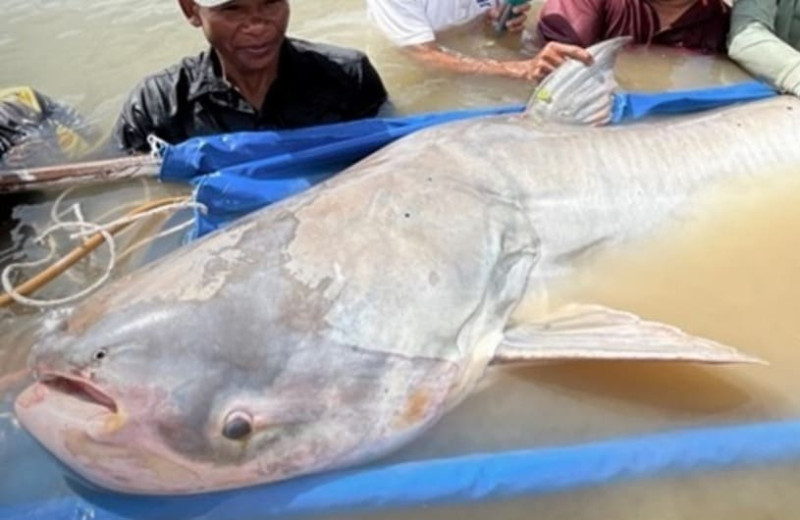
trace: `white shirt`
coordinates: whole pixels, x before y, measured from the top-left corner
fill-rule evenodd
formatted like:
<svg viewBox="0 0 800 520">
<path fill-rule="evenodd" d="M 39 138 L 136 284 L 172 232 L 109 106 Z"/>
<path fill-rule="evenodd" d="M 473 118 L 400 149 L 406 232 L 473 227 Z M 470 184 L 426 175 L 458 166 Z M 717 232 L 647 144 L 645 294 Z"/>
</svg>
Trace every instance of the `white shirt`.
<svg viewBox="0 0 800 520">
<path fill-rule="evenodd" d="M 372 22 L 395 44 L 401 46 L 416 45 L 435 41 L 435 32 L 450 27 L 468 22 L 497 4 L 499 0 L 367 0 L 367 13 Z"/>
</svg>

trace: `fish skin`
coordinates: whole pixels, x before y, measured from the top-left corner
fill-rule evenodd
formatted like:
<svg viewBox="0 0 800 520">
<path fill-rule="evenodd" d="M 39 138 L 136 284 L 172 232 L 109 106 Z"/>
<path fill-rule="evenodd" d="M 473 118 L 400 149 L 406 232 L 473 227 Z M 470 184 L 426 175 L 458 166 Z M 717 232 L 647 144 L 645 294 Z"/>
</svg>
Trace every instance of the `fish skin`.
<svg viewBox="0 0 800 520">
<path fill-rule="evenodd" d="M 123 492 L 167 494 L 204 492 L 275 481 L 373 459 L 412 440 L 471 392 L 500 348 L 513 310 L 526 296 L 546 296 L 548 286 L 569 276 L 578 262 L 595 252 L 651 239 L 657 231 L 690 216 L 695 195 L 731 179 L 756 178 L 799 165 L 800 100 L 782 97 L 698 115 L 606 128 L 569 126 L 516 116 L 498 116 L 447 124 L 414 134 L 383 149 L 319 186 L 250 215 L 108 286 L 84 302 L 33 349 L 30 364 L 40 379 L 18 398 L 15 411 L 23 425 L 60 459 L 94 483 Z M 220 433 L 234 412 L 249 418 L 253 432 L 244 439 L 230 440 Z M 114 403 L 113 409 L 91 395 L 95 391 Z"/>
</svg>

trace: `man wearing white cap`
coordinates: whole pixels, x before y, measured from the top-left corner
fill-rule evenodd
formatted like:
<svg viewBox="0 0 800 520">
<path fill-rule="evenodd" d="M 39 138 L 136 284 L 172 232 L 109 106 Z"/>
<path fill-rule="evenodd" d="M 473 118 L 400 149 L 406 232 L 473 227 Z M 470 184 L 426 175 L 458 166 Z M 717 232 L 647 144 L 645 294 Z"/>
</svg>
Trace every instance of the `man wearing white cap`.
<svg viewBox="0 0 800 520">
<path fill-rule="evenodd" d="M 294 128 L 374 116 L 386 101 L 387 95 L 380 78 L 366 56 L 358 51 L 304 41 L 286 37 L 290 9 L 287 0 L 178 0 L 183 13 L 192 25 L 202 29 L 211 48 L 195 57 L 185 58 L 179 63 L 142 81 L 128 99 L 117 122 L 115 135 L 120 147 L 132 151 L 148 150 L 147 136 L 152 134 L 173 144 L 194 136 L 236 131 Z"/>
</svg>

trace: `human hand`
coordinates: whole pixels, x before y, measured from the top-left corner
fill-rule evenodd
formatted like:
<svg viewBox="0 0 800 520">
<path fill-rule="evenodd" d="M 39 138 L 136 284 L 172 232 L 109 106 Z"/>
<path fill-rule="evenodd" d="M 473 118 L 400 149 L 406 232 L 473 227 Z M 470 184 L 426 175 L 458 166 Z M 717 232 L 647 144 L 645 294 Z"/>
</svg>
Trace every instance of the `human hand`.
<svg viewBox="0 0 800 520">
<path fill-rule="evenodd" d="M 522 4 L 512 7 L 513 16 L 509 18 L 505 25 L 506 30 L 510 32 L 520 32 L 525 28 L 525 24 L 527 20 L 527 13 L 531 7 L 529 1 Z M 487 11 L 487 16 L 493 25 L 497 22 L 501 14 L 501 8 L 497 7 L 494 7 Z"/>
<path fill-rule="evenodd" d="M 534 58 L 525 61 L 509 62 L 509 71 L 513 76 L 524 79 L 534 81 L 540 81 L 555 70 L 559 66 L 571 58 L 579 61 L 588 66 L 593 63 L 593 57 L 587 50 L 581 47 L 574 45 L 555 42 L 548 42 Z"/>
</svg>

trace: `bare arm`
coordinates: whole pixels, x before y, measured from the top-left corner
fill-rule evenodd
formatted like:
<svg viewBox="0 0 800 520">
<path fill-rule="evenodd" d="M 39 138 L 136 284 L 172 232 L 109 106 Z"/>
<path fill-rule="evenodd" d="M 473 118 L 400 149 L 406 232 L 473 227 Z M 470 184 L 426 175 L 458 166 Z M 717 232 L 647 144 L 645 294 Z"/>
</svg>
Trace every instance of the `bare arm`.
<svg viewBox="0 0 800 520">
<path fill-rule="evenodd" d="M 749 72 L 765 79 L 781 90 L 800 97 L 800 52 L 779 38 L 775 33 L 775 18 L 777 10 L 776 0 L 739 0 L 734 3 L 728 45 L 729 56 Z"/>
<path fill-rule="evenodd" d="M 423 44 L 404 47 L 413 57 L 423 63 L 456 72 L 464 73 L 496 75 L 534 81 L 540 81 L 557 67 L 569 58 L 578 60 L 588 65 L 592 62 L 592 56 L 584 49 L 577 46 L 553 42 L 549 43 L 533 58 L 525 60 L 509 61 L 503 61 L 473 58 L 442 47 L 434 42 Z"/>
<path fill-rule="evenodd" d="M 514 64 L 520 64 L 525 62 L 517 61 L 504 62 L 496 60 L 474 58 L 441 46 L 436 41 L 422 44 L 409 46 L 402 48 L 418 61 L 427 65 L 461 73 L 484 74 L 500 75 L 510 77 L 522 77 L 515 69 Z"/>
<path fill-rule="evenodd" d="M 446 48 L 437 43 L 435 33 L 418 2 L 411 0 L 367 0 L 368 12 L 370 17 L 386 36 L 421 63 L 459 73 L 495 75 L 534 81 L 539 81 L 568 58 L 573 58 L 588 64 L 592 62 L 590 54 L 581 47 L 559 43 L 548 44 L 534 58 L 525 60 L 503 61 L 471 57 Z M 506 29 L 511 32 L 520 32 L 524 29 L 530 5 L 524 4 L 514 8 L 516 16 L 507 22 Z M 487 18 L 494 20 L 500 15 L 496 8 L 487 12 Z"/>
</svg>

